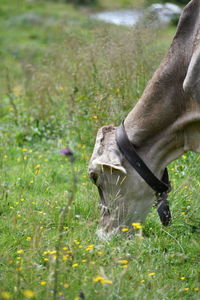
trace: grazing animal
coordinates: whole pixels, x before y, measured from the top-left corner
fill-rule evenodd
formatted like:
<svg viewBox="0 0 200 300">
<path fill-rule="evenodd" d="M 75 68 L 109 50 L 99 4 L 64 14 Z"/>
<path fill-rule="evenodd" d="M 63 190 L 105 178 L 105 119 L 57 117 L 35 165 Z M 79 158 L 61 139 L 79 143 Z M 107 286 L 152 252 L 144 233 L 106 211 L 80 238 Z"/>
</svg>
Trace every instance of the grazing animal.
<svg viewBox="0 0 200 300">
<path fill-rule="evenodd" d="M 122 127 L 106 126 L 100 128 L 97 134 L 94 150 L 89 165 L 89 175 L 98 188 L 101 200 L 102 213 L 101 228 L 100 233 L 109 233 L 117 230 L 122 226 L 128 226 L 133 222 L 143 222 L 151 208 L 155 199 L 155 191 L 159 192 L 161 196 L 160 218 L 165 226 L 170 222 L 170 213 L 166 198 L 169 186 L 167 178 L 166 166 L 187 151 L 200 152 L 200 0 L 192 0 L 185 8 L 180 18 L 176 33 L 168 53 L 149 82 L 141 98 L 125 119 Z M 146 170 L 138 171 L 143 164 L 154 175 L 140 174 Z M 132 153 L 135 161 L 134 167 L 130 157 Z M 158 188 L 159 184 L 168 188 Z M 153 187 L 155 180 L 158 185 Z"/>
</svg>

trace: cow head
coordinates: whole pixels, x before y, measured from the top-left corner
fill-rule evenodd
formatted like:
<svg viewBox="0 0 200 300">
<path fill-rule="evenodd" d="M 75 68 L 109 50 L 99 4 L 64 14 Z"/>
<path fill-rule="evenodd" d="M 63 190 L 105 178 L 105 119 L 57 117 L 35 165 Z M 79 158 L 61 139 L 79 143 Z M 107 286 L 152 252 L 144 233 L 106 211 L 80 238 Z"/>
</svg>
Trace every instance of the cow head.
<svg viewBox="0 0 200 300">
<path fill-rule="evenodd" d="M 115 138 L 115 132 L 116 128 L 112 126 L 105 126 L 100 128 L 97 134 L 96 142 L 89 166 L 89 173 L 90 177 L 98 188 L 100 197 L 102 218 L 101 225 L 104 232 L 111 232 L 116 230 L 123 226 L 128 226 L 133 222 L 142 222 L 146 217 L 152 205 L 154 198 L 154 193 L 123 156 L 119 150 Z"/>
</svg>

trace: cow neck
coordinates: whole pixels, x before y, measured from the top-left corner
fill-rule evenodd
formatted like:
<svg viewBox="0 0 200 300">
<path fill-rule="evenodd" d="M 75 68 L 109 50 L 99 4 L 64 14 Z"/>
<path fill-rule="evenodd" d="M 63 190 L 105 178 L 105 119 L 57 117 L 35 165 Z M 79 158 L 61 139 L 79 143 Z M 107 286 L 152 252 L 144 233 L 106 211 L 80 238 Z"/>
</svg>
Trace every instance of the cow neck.
<svg viewBox="0 0 200 300">
<path fill-rule="evenodd" d="M 156 113 L 152 104 L 152 111 L 149 109 L 149 119 L 144 109 L 141 101 L 125 119 L 124 125 L 129 139 L 134 145 L 137 152 L 156 176 L 160 177 L 168 164 L 180 156 L 185 152 L 191 150 L 196 152 L 200 152 L 200 106 L 195 102 L 189 98 L 185 100 L 191 104 L 189 108 L 184 110 L 175 118 L 176 113 L 171 113 L 172 110 L 176 111 L 176 107 L 171 104 L 169 99 L 168 111 L 165 108 L 165 114 L 162 113 L 163 107 L 159 108 Z M 177 103 L 181 98 L 177 96 Z M 163 99 L 163 106 L 165 106 L 165 99 Z"/>
</svg>

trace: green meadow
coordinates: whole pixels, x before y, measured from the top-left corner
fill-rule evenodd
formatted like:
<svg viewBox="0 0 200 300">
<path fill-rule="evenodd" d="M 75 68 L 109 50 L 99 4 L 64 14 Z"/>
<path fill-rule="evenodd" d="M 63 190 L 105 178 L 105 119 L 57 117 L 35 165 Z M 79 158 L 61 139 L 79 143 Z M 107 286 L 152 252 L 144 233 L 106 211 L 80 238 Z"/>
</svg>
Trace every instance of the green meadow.
<svg viewBox="0 0 200 300">
<path fill-rule="evenodd" d="M 100 241 L 96 234 L 100 218 L 98 191 L 88 178 L 87 167 L 93 149 L 97 129 L 103 125 L 113 124 L 118 125 L 137 102 L 148 81 L 166 53 L 175 32 L 175 27 L 161 28 L 152 28 L 148 25 L 131 28 L 106 24 L 90 18 L 90 14 L 99 10 L 114 7 L 138 7 L 145 1 L 99 1 L 98 6 L 83 7 L 56 1 L 1 0 L 0 5 L 0 199 L 0 299 L 75 300 L 81 299 L 94 300 L 161 300 L 183 299 L 200 300 L 200 155 L 188 152 L 169 166 L 170 177 L 173 188 L 169 196 L 170 205 L 173 216 L 172 224 L 168 227 L 162 227 L 154 207 L 142 227 L 143 236 L 134 236 L 134 229 L 128 229 L 108 241 Z M 73 152 L 74 160 L 60 154 L 60 150 L 68 146 Z"/>
</svg>

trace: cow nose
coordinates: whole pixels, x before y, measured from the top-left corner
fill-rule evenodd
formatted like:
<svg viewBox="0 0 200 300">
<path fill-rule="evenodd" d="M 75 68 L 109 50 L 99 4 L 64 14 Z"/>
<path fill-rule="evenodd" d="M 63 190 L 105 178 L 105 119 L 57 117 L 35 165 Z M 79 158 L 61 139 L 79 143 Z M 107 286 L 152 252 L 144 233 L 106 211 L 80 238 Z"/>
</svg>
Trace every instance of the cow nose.
<svg viewBox="0 0 200 300">
<path fill-rule="evenodd" d="M 89 172 L 89 176 L 93 183 L 96 184 L 97 180 L 97 174 L 95 172 L 91 171 Z"/>
</svg>

